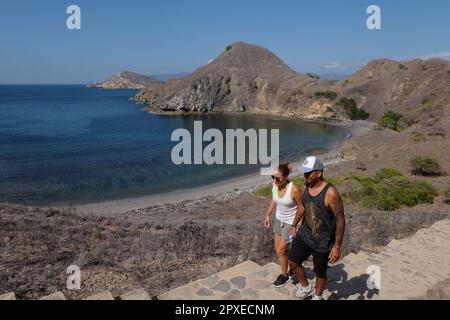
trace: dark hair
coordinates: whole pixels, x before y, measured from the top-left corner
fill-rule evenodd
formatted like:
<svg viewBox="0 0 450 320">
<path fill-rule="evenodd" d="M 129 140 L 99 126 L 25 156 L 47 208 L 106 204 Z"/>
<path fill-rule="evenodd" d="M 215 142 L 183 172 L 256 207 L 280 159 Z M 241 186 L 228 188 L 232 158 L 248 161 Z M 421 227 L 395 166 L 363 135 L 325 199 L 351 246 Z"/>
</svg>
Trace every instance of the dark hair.
<svg viewBox="0 0 450 320">
<path fill-rule="evenodd" d="M 278 167 L 278 171 L 285 177 L 290 176 L 288 175 L 292 172 L 292 168 L 289 162 L 285 162 L 285 163 L 279 165 Z"/>
</svg>

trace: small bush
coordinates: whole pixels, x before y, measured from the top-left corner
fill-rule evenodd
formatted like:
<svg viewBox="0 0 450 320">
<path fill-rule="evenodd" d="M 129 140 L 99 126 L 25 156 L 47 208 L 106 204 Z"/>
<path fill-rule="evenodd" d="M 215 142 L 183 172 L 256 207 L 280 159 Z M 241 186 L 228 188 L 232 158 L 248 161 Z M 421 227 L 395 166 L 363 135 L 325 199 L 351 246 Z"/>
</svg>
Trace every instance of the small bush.
<svg viewBox="0 0 450 320">
<path fill-rule="evenodd" d="M 420 156 L 411 160 L 412 172 L 413 175 L 420 176 L 441 176 L 443 173 L 439 164 L 438 161 L 428 156 Z"/>
<path fill-rule="evenodd" d="M 365 163 L 358 161 L 360 162 L 356 162 L 355 167 L 356 165 L 356 169 L 363 171 L 366 171 L 366 167 Z"/>
<path fill-rule="evenodd" d="M 310 73 L 306 73 L 306 77 L 307 76 L 311 78 L 319 80 L 320 78 L 321 77 L 315 74 Z"/>
<path fill-rule="evenodd" d="M 378 122 L 379 127 L 384 128 L 388 128 L 392 130 L 398 131 L 399 129 L 399 120 L 403 117 L 401 114 L 393 112 L 394 111 L 387 111 Z"/>
<path fill-rule="evenodd" d="M 419 181 L 411 180 L 405 177 L 397 169 L 382 169 L 376 173 L 375 178 L 367 177 L 353 176 L 350 178 L 358 182 L 363 187 L 361 191 L 353 195 L 349 200 L 358 204 L 364 207 L 375 208 L 382 210 L 395 210 L 403 206 L 407 206 L 411 207 L 423 203 L 433 203 L 434 197 L 436 193 L 434 189 L 430 183 L 423 181 Z"/>
<path fill-rule="evenodd" d="M 351 120 L 365 120 L 370 116 L 369 113 L 365 112 L 364 110 L 360 109 L 357 108 L 357 105 L 355 100 L 351 98 L 341 98 L 337 104 L 337 105 L 342 106 L 343 106 L 345 111 Z"/>
<path fill-rule="evenodd" d="M 336 99 L 338 94 L 336 92 L 330 91 L 325 91 L 323 92 L 315 92 L 314 94 L 315 98 L 319 99 L 321 98 L 325 98 L 331 101 L 332 101 Z"/>
<path fill-rule="evenodd" d="M 403 64 L 399 64 L 399 69 L 404 70 L 408 70 L 408 67 Z"/>
</svg>

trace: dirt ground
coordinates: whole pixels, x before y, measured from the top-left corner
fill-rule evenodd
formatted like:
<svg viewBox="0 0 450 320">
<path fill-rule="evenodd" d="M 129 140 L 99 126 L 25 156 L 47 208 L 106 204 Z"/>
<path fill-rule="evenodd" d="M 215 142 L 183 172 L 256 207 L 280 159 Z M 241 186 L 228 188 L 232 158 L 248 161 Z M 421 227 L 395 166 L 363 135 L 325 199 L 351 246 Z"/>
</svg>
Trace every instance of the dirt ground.
<svg viewBox="0 0 450 320">
<path fill-rule="evenodd" d="M 104 290 L 109 290 L 115 296 L 141 286 L 154 296 L 196 279 L 203 278 L 243 261 L 250 259 L 261 264 L 276 260 L 271 233 L 263 228 L 263 218 L 269 201 L 252 193 L 245 192 L 223 197 L 209 196 L 201 199 L 151 207 L 110 216 L 81 213 L 72 208 L 62 209 L 35 208 L 4 204 L 0 206 L 0 293 L 14 291 L 19 299 L 35 299 L 57 291 L 63 291 L 66 296 L 73 299 L 79 299 Z M 450 172 L 450 140 L 438 135 L 427 135 L 426 142 L 411 142 L 415 130 L 424 129 L 416 128 L 401 133 L 385 130 L 349 140 L 342 148 L 342 156 L 346 161 L 328 168 L 327 176 L 340 177 L 354 173 L 371 175 L 377 170 L 384 167 L 398 168 L 405 173 L 409 174 L 409 160 L 416 155 L 431 155 L 439 161 L 445 171 Z M 361 249 L 377 251 L 393 239 L 406 237 L 438 220 L 450 218 L 449 206 L 445 201 L 444 193 L 450 180 L 447 175 L 439 178 L 427 178 L 436 188 L 439 194 L 432 205 L 421 205 L 389 212 L 345 205 L 347 228 L 343 246 L 343 254 L 356 253 Z M 66 268 L 73 263 L 81 267 L 82 286 L 80 291 L 66 291 Z M 437 286 L 435 291 L 430 291 L 428 297 L 438 297 L 442 286 Z M 363 162 L 365 170 L 358 169 L 358 162 Z"/>
</svg>

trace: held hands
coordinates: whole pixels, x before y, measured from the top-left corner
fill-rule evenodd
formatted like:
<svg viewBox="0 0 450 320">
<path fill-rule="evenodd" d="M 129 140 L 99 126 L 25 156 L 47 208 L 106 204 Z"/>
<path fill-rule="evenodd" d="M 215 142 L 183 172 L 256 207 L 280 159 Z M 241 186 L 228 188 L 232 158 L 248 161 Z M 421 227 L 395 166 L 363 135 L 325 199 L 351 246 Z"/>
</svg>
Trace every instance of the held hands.
<svg viewBox="0 0 450 320">
<path fill-rule="evenodd" d="M 341 249 L 338 247 L 334 246 L 331 251 L 329 257 L 329 262 L 332 264 L 336 263 L 339 258 L 340 258 L 341 253 Z"/>
</svg>

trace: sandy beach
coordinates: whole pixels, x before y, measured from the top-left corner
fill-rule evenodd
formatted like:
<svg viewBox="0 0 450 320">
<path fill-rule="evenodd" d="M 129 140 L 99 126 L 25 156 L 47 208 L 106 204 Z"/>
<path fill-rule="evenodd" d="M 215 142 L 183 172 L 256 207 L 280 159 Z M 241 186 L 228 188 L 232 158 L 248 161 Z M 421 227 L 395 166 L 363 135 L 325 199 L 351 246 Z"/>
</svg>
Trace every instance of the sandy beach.
<svg viewBox="0 0 450 320">
<path fill-rule="evenodd" d="M 129 211 L 160 205 L 190 200 L 195 200 L 207 197 L 221 198 L 225 198 L 245 192 L 251 192 L 270 182 L 268 177 L 259 175 L 259 173 L 255 173 L 234 178 L 195 188 L 185 189 L 178 189 L 168 192 L 141 197 L 116 200 L 74 206 L 79 213 L 86 213 L 106 215 L 114 215 Z M 351 120 L 333 122 L 308 119 L 307 122 L 318 122 L 338 126 L 344 129 L 348 132 L 347 139 L 364 136 L 373 130 L 375 124 L 368 121 L 349 121 Z M 321 156 L 327 166 L 332 166 L 342 161 L 340 154 L 340 146 L 321 154 Z M 296 159 L 291 163 L 296 167 L 300 166 L 303 159 Z M 299 171 L 294 171 L 293 175 L 298 175 Z"/>
</svg>

